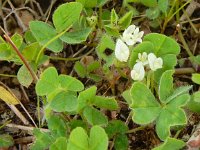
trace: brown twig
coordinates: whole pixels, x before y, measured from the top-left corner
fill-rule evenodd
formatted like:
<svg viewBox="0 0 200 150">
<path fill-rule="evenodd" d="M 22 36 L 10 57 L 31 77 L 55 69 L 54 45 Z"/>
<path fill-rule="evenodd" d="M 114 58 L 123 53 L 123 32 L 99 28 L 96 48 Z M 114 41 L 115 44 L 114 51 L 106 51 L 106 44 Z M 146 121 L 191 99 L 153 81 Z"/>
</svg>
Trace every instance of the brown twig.
<svg viewBox="0 0 200 150">
<path fill-rule="evenodd" d="M 35 129 L 37 129 L 35 127 L 31 127 L 19 125 L 13 124 L 7 124 L 6 126 L 11 128 L 15 128 L 23 130 L 31 131 L 31 132 Z M 37 128 L 41 130 L 39 131 L 46 132 L 51 132 L 47 129 L 41 128 Z"/>
<path fill-rule="evenodd" d="M 23 56 L 19 50 L 16 46 L 12 41 L 11 39 L 1 26 L 0 25 L 0 29 L 4 32 L 4 36 L 7 42 L 12 46 L 14 50 L 17 54 L 26 67 L 30 73 L 34 81 L 37 81 L 38 79 L 37 75 L 35 73 L 31 67 L 28 63 L 27 61 Z"/>
</svg>

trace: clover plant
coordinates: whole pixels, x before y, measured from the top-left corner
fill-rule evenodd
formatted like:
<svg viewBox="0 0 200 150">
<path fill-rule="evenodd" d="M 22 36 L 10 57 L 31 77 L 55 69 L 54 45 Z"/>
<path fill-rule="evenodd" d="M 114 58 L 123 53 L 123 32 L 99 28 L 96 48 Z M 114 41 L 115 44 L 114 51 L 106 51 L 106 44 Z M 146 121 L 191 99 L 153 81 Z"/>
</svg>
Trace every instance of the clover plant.
<svg viewBox="0 0 200 150">
<path fill-rule="evenodd" d="M 52 18 L 52 23 L 41 21 L 31 21 L 29 25 L 30 30 L 26 31 L 24 37 L 18 34 L 14 34 L 11 39 L 21 55 L 16 53 L 12 45 L 0 38 L 0 60 L 11 61 L 20 66 L 17 75 L 20 84 L 27 87 L 34 83 L 37 97 L 43 104 L 44 113 L 43 120 L 40 126 L 48 127 L 48 130 L 34 129 L 33 134 L 36 138 L 35 142 L 31 145 L 31 149 L 36 150 L 50 149 L 51 150 L 108 150 L 112 146 L 117 150 L 124 150 L 129 149 L 129 144 L 128 135 L 129 125 L 120 120 L 107 117 L 106 113 L 112 111 L 116 111 L 120 114 L 120 107 L 118 99 L 120 95 L 125 99 L 131 111 L 132 122 L 141 125 L 153 124 L 158 136 L 163 143 L 153 150 L 180 149 L 186 144 L 182 141 L 171 137 L 171 131 L 176 129 L 174 127 L 187 125 L 187 117 L 183 107 L 187 107 L 193 111 L 200 112 L 200 92 L 193 93 L 190 100 L 189 90 L 193 87 L 189 86 L 174 87 L 173 80 L 173 76 L 177 62 L 177 57 L 180 52 L 180 46 L 175 40 L 162 34 L 156 33 L 151 33 L 144 35 L 140 28 L 132 23 L 134 11 L 130 6 L 128 12 L 113 10 L 103 12 L 103 7 L 109 0 L 77 0 L 74 2 L 70 2 L 60 5 L 54 12 Z M 59 74 L 55 67 L 49 67 L 42 69 L 40 76 L 34 79 L 31 73 L 36 74 L 38 70 L 47 60 L 52 59 L 45 53 L 46 49 L 52 53 L 56 54 L 68 49 L 64 48 L 66 44 L 82 44 L 89 47 L 95 46 L 92 56 L 86 56 L 88 53 L 82 57 L 72 58 L 75 62 L 73 68 L 78 73 L 74 76 L 63 74 Z M 168 10 L 169 4 L 169 0 L 126 0 L 123 4 L 134 2 L 138 2 L 148 7 L 146 11 L 150 19 L 155 19 L 162 13 L 169 18 Z M 99 86 L 92 85 L 86 86 L 83 78 L 89 78 L 96 82 L 103 81 L 107 81 L 111 89 L 110 97 L 106 96 L 107 90 L 102 96 L 98 89 Z M 123 93 L 115 93 L 115 83 L 122 78 L 128 83 Z M 13 139 L 7 135 L 1 135 L 0 142 L 0 146 L 9 146 L 13 144 Z M 192 79 L 196 84 L 200 84 L 200 74 L 193 74 Z M 33 72 L 31 72 L 24 61 L 32 68 Z M 109 147 L 109 140 L 113 142 Z M 62 58 L 62 60 L 71 61 L 68 59 Z M 100 11 L 97 14 L 95 10 Z"/>
<path fill-rule="evenodd" d="M 174 90 L 173 87 L 173 80 L 172 76 L 173 72 L 172 70 L 167 70 L 169 71 L 164 72 L 160 79 L 158 91 L 159 101 L 157 99 L 151 91 L 144 83 L 139 82 L 135 82 L 132 86 L 130 90 L 124 92 L 123 97 L 128 101 L 129 105 L 133 112 L 133 114 L 132 118 L 135 123 L 142 124 L 147 124 L 151 123 L 155 120 L 156 127 L 156 131 L 158 135 L 159 138 L 164 141 L 169 135 L 170 137 L 170 127 L 172 126 L 183 125 L 187 123 L 187 118 L 184 111 L 182 107 L 186 105 L 190 98 L 189 94 L 186 94 L 189 92 L 187 91 L 191 89 L 191 86 L 180 87 Z"/>
</svg>

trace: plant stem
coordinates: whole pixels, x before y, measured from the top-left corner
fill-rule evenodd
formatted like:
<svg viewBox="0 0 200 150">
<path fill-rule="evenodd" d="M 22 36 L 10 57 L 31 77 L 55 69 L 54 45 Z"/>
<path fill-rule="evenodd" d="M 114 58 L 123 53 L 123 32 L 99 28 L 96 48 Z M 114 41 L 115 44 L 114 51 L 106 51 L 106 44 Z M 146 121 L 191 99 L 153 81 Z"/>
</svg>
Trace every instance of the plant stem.
<svg viewBox="0 0 200 150">
<path fill-rule="evenodd" d="M 175 70 L 175 74 L 179 74 L 177 75 L 184 74 L 191 74 L 196 72 L 194 68 L 178 68 L 176 69 Z"/>
<path fill-rule="evenodd" d="M 13 75 L 5 74 L 0 74 L 0 76 L 4 77 L 8 77 L 15 78 L 17 77 L 17 75 Z"/>
<path fill-rule="evenodd" d="M 99 28 L 102 29 L 102 7 L 99 7 L 99 11 L 98 22 Z"/>
<path fill-rule="evenodd" d="M 191 57 L 195 57 L 194 56 L 190 50 L 185 40 L 181 30 L 181 27 L 177 26 L 178 34 L 179 37 L 184 47 L 184 48 L 189 56 Z M 180 18 L 179 11 L 175 11 L 177 12 L 176 15 L 176 19 L 178 24 L 181 25 L 179 24 L 180 20 L 179 22 Z M 176 9 L 180 10 L 179 9 L 181 8 L 182 10 L 182 7 L 179 8 L 179 2 L 177 2 L 176 5 Z"/>
<path fill-rule="evenodd" d="M 45 44 L 43 46 L 40 50 L 37 56 L 36 60 L 36 64 L 38 64 L 41 54 L 42 54 L 47 46 L 56 40 L 60 37 L 71 28 L 71 26 L 67 28 L 67 29 L 60 33 L 50 40 Z"/>
<path fill-rule="evenodd" d="M 193 0 L 190 0 L 188 1 L 179 8 L 172 14 L 173 10 L 173 9 L 178 1 L 179 4 L 179 1 L 175 0 L 166 18 L 164 22 L 163 27 L 161 33 L 164 33 L 166 27 L 168 23 L 174 16 L 175 15 L 183 8 L 189 3 Z"/>
<path fill-rule="evenodd" d="M 16 46 L 12 41 L 10 37 L 8 35 L 3 29 L 1 26 L 0 29 L 4 32 L 4 36 L 7 42 L 12 46 L 14 50 L 17 54 L 21 60 L 24 64 L 27 69 L 30 73 L 34 81 L 37 81 L 38 79 L 37 75 L 35 73 L 32 68 L 29 64 L 28 62 L 24 57 Z"/>
<path fill-rule="evenodd" d="M 83 57 L 89 55 L 92 51 L 93 53 L 94 48 L 93 48 L 90 50 L 85 54 L 81 56 L 73 58 L 74 57 L 67 58 L 57 57 L 53 57 L 49 56 L 49 58 L 53 60 L 57 60 L 70 61 L 76 61 L 82 58 Z"/>
<path fill-rule="evenodd" d="M 134 133 L 141 130 L 143 130 L 148 126 L 141 126 L 130 130 L 125 133 L 129 134 Z"/>
</svg>

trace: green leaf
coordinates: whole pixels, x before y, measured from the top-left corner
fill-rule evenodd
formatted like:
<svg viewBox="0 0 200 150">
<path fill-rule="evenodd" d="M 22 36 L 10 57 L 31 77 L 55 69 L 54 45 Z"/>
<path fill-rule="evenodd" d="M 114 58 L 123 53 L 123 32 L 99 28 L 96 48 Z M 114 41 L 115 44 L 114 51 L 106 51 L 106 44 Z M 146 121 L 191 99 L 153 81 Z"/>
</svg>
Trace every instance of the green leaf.
<svg viewBox="0 0 200 150">
<path fill-rule="evenodd" d="M 129 106 L 132 105 L 132 98 L 130 93 L 130 89 L 127 90 L 122 93 L 122 97 L 125 99 Z"/>
<path fill-rule="evenodd" d="M 86 132 L 83 128 L 79 127 L 78 127 L 72 131 L 70 135 L 68 144 L 67 149 L 68 150 L 107 150 L 108 146 L 108 138 L 103 128 L 102 128 L 98 126 L 95 126 L 91 128 L 90 132 L 90 136 L 89 138 Z"/>
<path fill-rule="evenodd" d="M 13 61 L 17 63 L 20 63 L 21 65 L 21 61 L 16 53 L 10 44 L 5 42 L 4 40 L 1 44 L 0 42 L 0 59 L 2 60 Z M 23 38 L 20 36 L 22 35 L 20 35 L 16 33 L 17 34 L 14 34 L 11 38 L 12 41 L 20 51 L 21 53 L 22 42 L 23 44 Z"/>
<path fill-rule="evenodd" d="M 77 21 L 78 21 L 78 20 L 80 16 L 80 14 L 82 10 L 82 4 L 77 2 L 69 2 L 71 3 L 66 3 L 59 6 L 56 10 L 53 15 L 53 23 L 58 33 L 63 32 L 61 31 L 69 29 L 71 25 Z"/>
<path fill-rule="evenodd" d="M 125 14 L 122 18 L 120 18 L 118 23 L 120 27 L 120 29 L 126 29 L 131 23 L 133 15 L 133 13 L 134 12 L 130 11 L 129 12 Z"/>
<path fill-rule="evenodd" d="M 74 68 L 78 75 L 83 78 L 86 76 L 87 72 L 87 71 L 83 65 L 82 65 L 80 61 L 76 61 L 75 66 L 74 64 Z"/>
<path fill-rule="evenodd" d="M 58 81 L 57 83 L 58 78 L 58 74 L 56 69 L 54 67 L 50 67 L 44 71 L 41 75 L 39 80 L 36 85 L 36 92 L 38 96 L 42 96 L 47 95 L 56 90 L 56 89 L 59 85 Z"/>
<path fill-rule="evenodd" d="M 97 47 L 96 51 L 99 58 L 105 60 L 107 65 L 109 66 L 112 65 L 115 58 L 114 53 L 110 54 L 112 55 L 107 56 L 105 53 L 106 49 L 110 49 L 110 50 L 114 51 L 115 47 L 115 43 L 112 39 L 111 37 L 106 34 L 104 35 L 103 35 L 98 46 Z"/>
<path fill-rule="evenodd" d="M 180 108 L 183 106 L 187 103 L 190 97 L 188 94 L 184 94 L 179 96 L 178 97 L 171 101 L 170 102 L 168 105 L 164 106 L 159 116 L 159 117 L 156 122 L 156 131 L 158 135 L 159 138 L 164 141 L 169 135 L 170 137 L 170 127 L 172 126 L 183 125 L 187 123 L 187 118 L 184 111 Z"/>
<path fill-rule="evenodd" d="M 92 8 L 97 6 L 97 0 L 91 0 L 93 1 L 89 0 L 76 0 L 76 2 L 80 2 L 85 8 Z"/>
<path fill-rule="evenodd" d="M 128 130 L 127 124 L 126 126 L 125 123 L 120 120 L 113 120 L 111 121 L 110 121 L 105 129 L 106 133 L 107 133 L 109 138 L 113 138 L 115 136 L 119 134 L 121 135 L 125 134 Z"/>
<path fill-rule="evenodd" d="M 151 33 L 144 36 L 144 41 L 148 41 L 152 43 L 154 46 L 154 48 L 156 56 L 163 56 L 167 54 L 171 54 L 178 55 L 180 52 L 180 47 L 177 42 L 173 39 L 162 34 L 155 33 Z"/>
<path fill-rule="evenodd" d="M 100 62 L 98 61 L 93 61 L 95 62 L 91 62 L 87 67 L 87 70 L 89 73 L 93 71 L 94 71 L 100 67 Z"/>
<path fill-rule="evenodd" d="M 196 73 L 193 73 L 192 76 L 192 81 L 197 84 L 200 84 L 200 74 Z"/>
<path fill-rule="evenodd" d="M 58 94 L 51 100 L 50 107 L 57 112 L 72 112 L 76 110 L 78 104 L 76 95 L 74 93 L 70 92 L 64 92 L 66 91 L 62 92 L 61 92 Z"/>
<path fill-rule="evenodd" d="M 167 10 L 169 6 L 169 0 L 158 0 L 158 6 L 161 11 L 165 14 L 167 13 Z"/>
<path fill-rule="evenodd" d="M 107 150 L 108 148 L 108 139 L 107 135 L 104 130 L 104 129 L 98 126 L 94 126 L 91 130 L 90 132 L 89 145 L 89 149 L 92 150 Z"/>
<path fill-rule="evenodd" d="M 35 43 L 32 43 L 28 45 L 23 49 L 22 53 L 25 58 L 29 61 L 35 61 L 39 52 L 41 48 L 41 47 L 38 42 L 33 42 Z"/>
<path fill-rule="evenodd" d="M 33 81 L 33 79 L 30 73 L 26 67 L 25 65 L 22 65 L 18 71 L 17 76 L 17 78 L 21 85 L 22 85 L 28 88 L 31 84 Z"/>
<path fill-rule="evenodd" d="M 80 111 L 85 107 L 91 103 L 92 103 L 96 94 L 97 87 L 95 86 L 93 86 L 81 92 L 80 93 L 78 97 L 78 110 L 77 108 L 78 112 Z"/>
<path fill-rule="evenodd" d="M 61 85 L 61 87 L 65 89 L 65 90 L 72 91 L 82 91 L 84 88 L 84 86 L 82 82 L 75 78 L 67 75 L 59 75 L 58 80 Z"/>
<path fill-rule="evenodd" d="M 78 44 L 83 42 L 86 41 L 87 38 L 91 32 L 92 31 L 91 28 L 84 28 L 86 29 L 82 29 L 70 32 L 66 32 L 65 34 L 60 37 L 61 40 L 69 44 Z"/>
<path fill-rule="evenodd" d="M 50 150 L 67 150 L 67 138 L 65 137 L 61 137 L 57 138 L 55 142 L 50 146 Z"/>
<path fill-rule="evenodd" d="M 175 150 L 178 150 L 182 149 L 185 145 L 185 143 L 183 141 L 173 138 L 168 137 L 164 143 L 157 147 L 152 150 L 173 150 L 171 149 Z"/>
<path fill-rule="evenodd" d="M 47 119 L 48 127 L 51 131 L 51 132 L 54 136 L 55 137 L 61 137 L 61 136 L 65 137 L 67 132 L 67 128 L 65 123 L 64 121 L 60 116 L 52 114 L 50 118 Z"/>
<path fill-rule="evenodd" d="M 104 108 L 110 110 L 117 110 L 118 109 L 118 105 L 116 100 L 114 98 L 110 98 L 101 96 L 95 96 L 93 103 L 93 105 L 94 105 L 100 108 Z"/>
<path fill-rule="evenodd" d="M 192 111 L 198 113 L 200 113 L 200 102 L 199 104 L 200 100 L 200 93 L 198 90 L 196 93 L 195 91 L 191 97 L 191 100 L 187 103 L 187 107 Z"/>
<path fill-rule="evenodd" d="M 12 52 L 13 54 L 12 50 L 8 44 L 4 43 L 0 43 L 0 60 L 10 60 L 8 59 L 12 58 Z"/>
<path fill-rule="evenodd" d="M 29 25 L 31 31 L 34 36 L 39 43 L 43 46 L 49 42 L 51 40 L 57 36 L 56 30 L 53 27 L 46 23 L 39 21 L 31 21 Z M 47 48 L 52 51 L 54 52 L 58 52 L 62 51 L 63 47 L 62 41 L 59 39 L 57 39 L 47 45 Z"/>
<path fill-rule="evenodd" d="M 30 44 L 36 42 L 36 40 L 31 31 L 29 30 L 27 30 L 24 35 L 24 38 L 27 44 Z"/>
<path fill-rule="evenodd" d="M 22 36 L 19 34 L 15 33 L 11 38 L 12 41 L 19 50 L 21 50 L 20 47 L 22 46 L 23 40 Z"/>
<path fill-rule="evenodd" d="M 97 0 L 97 3 L 98 7 L 101 7 L 106 4 L 109 0 Z"/>
<path fill-rule="evenodd" d="M 146 15 L 148 18 L 153 20 L 154 19 L 158 18 L 160 14 L 160 12 L 159 8 L 155 7 L 151 8 L 150 8 L 146 10 Z"/>
<path fill-rule="evenodd" d="M 135 83 L 134 83 L 131 89 L 132 105 L 130 106 L 133 111 L 133 115 L 132 117 L 133 121 L 139 124 L 147 124 L 153 122 L 158 116 L 160 114 L 161 108 L 159 104 L 156 100 L 154 96 L 148 88 L 143 83 L 137 82 Z"/>
<path fill-rule="evenodd" d="M 139 0 L 140 2 L 141 3 L 146 6 L 149 7 L 155 7 L 157 4 L 157 0 Z"/>
<path fill-rule="evenodd" d="M 170 102 L 165 100 L 172 94 L 173 90 L 173 78 L 172 76 L 174 72 L 174 70 L 168 70 L 164 72 L 161 77 L 159 87 L 159 98 L 161 102 L 166 104 L 166 103 Z"/>
<path fill-rule="evenodd" d="M 36 139 L 35 143 L 29 148 L 32 150 L 43 150 L 48 148 L 49 146 L 53 141 L 52 135 L 51 137 L 50 134 L 45 132 L 41 132 L 39 129 L 35 129 L 34 128 L 33 133 L 36 138 Z"/>
<path fill-rule="evenodd" d="M 89 124 L 94 125 L 106 125 L 108 123 L 108 119 L 107 118 L 103 113 L 96 109 L 92 107 L 88 106 L 86 107 L 85 107 L 83 111 L 83 115 Z"/>
<path fill-rule="evenodd" d="M 13 140 L 12 136 L 6 134 L 2 134 L 1 136 L 0 134 L 0 148 L 3 148 L 4 146 L 4 148 L 12 146 L 14 144 L 14 140 Z"/>
<path fill-rule="evenodd" d="M 111 19 L 111 24 L 112 26 L 116 26 L 118 24 L 118 20 L 119 18 L 114 8 L 113 8 L 111 12 L 111 17 L 110 21 Z"/>
<path fill-rule="evenodd" d="M 177 64 L 177 60 L 176 55 L 172 54 L 167 54 L 162 56 L 163 62 L 163 68 L 159 69 L 154 72 L 154 81 L 157 82 L 159 81 L 162 74 L 164 72 L 167 70 L 173 70 L 175 65 Z"/>
<path fill-rule="evenodd" d="M 118 134 L 115 139 L 114 144 L 114 146 L 115 150 L 127 150 L 129 146 L 129 142 L 128 138 L 126 134 Z"/>
<path fill-rule="evenodd" d="M 196 91 L 198 92 L 193 93 L 194 99 L 195 102 L 199 102 L 200 104 L 200 91 Z"/>
<path fill-rule="evenodd" d="M 146 52 L 147 54 L 151 53 L 155 53 L 154 48 L 154 46 L 151 42 L 146 41 L 142 42 L 141 44 L 139 44 L 135 47 L 134 47 L 130 50 L 131 52 L 129 60 L 128 64 L 129 62 L 129 67 L 132 68 L 133 68 L 134 64 L 135 64 L 137 59 L 138 59 L 138 54 L 141 53 Z"/>
<path fill-rule="evenodd" d="M 78 127 L 83 127 L 81 128 L 87 129 L 87 127 L 86 123 L 82 120 L 73 120 L 69 122 L 69 126 L 71 130 L 72 130 Z"/>
<path fill-rule="evenodd" d="M 83 128 L 79 127 L 78 127 L 74 129 L 71 133 L 68 141 L 67 150 L 87 150 L 89 149 L 88 136 L 86 132 Z"/>
<path fill-rule="evenodd" d="M 182 94 L 184 94 L 188 92 L 192 87 L 193 86 L 183 86 L 181 87 L 180 87 L 174 90 L 173 94 L 169 96 L 166 100 L 168 102 L 172 100 L 173 99 L 174 99 Z"/>
<path fill-rule="evenodd" d="M 114 27 L 110 25 L 105 25 L 104 27 L 106 31 L 106 33 L 110 36 L 112 36 L 118 38 L 120 36 L 119 29 L 116 27 Z"/>
<path fill-rule="evenodd" d="M 88 78 L 91 78 L 89 79 L 96 81 L 94 82 L 98 82 L 102 80 L 102 77 L 96 74 L 89 73 Z"/>
</svg>

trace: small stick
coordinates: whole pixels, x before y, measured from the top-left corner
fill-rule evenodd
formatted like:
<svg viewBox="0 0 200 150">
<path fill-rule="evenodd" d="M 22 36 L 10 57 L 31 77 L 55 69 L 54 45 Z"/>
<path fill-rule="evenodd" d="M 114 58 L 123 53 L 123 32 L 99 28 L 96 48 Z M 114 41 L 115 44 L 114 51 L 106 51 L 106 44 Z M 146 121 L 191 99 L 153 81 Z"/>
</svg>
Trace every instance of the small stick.
<svg viewBox="0 0 200 150">
<path fill-rule="evenodd" d="M 31 131 L 31 132 L 35 129 L 37 129 L 35 127 L 31 127 L 19 125 L 13 124 L 8 124 L 5 126 L 12 128 L 16 128 L 22 130 Z M 47 129 L 41 128 L 37 128 L 41 131 L 44 132 L 51 132 Z"/>
<path fill-rule="evenodd" d="M 29 122 L 22 114 L 15 106 L 16 105 L 13 105 L 6 103 L 11 109 L 20 119 L 25 125 L 29 125 L 30 123 Z"/>
<path fill-rule="evenodd" d="M 10 1 L 11 0 L 8 0 L 8 2 L 12 10 L 12 11 L 14 14 L 20 27 L 24 30 L 23 31 L 24 33 L 27 29 L 27 28 L 22 21 L 15 10 L 14 6 L 13 5 Z"/>
<path fill-rule="evenodd" d="M 24 96 L 25 96 L 26 102 L 30 102 L 29 98 L 23 86 L 21 84 L 20 87 Z"/>
<path fill-rule="evenodd" d="M 33 136 L 29 136 L 25 137 L 14 139 L 14 142 L 17 144 L 21 144 L 32 143 L 35 139 L 35 137 Z"/>
</svg>

